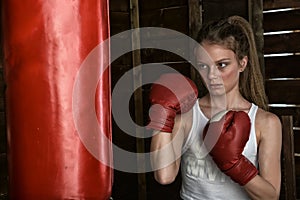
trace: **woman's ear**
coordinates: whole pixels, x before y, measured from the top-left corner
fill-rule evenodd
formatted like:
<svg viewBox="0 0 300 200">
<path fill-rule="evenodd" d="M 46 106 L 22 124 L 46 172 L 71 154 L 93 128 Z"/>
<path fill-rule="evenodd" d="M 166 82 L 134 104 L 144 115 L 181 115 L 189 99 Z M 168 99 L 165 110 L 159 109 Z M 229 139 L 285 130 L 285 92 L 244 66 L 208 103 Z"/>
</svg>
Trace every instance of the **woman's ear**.
<svg viewBox="0 0 300 200">
<path fill-rule="evenodd" d="M 248 61 L 248 57 L 246 56 L 244 56 L 240 61 L 240 72 L 243 72 L 245 69 L 247 65 Z"/>
</svg>

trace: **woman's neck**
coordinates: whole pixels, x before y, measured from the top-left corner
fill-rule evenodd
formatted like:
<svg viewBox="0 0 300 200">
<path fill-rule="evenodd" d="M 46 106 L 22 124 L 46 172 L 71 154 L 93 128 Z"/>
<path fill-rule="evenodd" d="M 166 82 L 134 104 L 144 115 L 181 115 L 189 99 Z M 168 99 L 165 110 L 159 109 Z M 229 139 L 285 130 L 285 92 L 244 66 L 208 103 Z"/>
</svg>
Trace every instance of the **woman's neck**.
<svg viewBox="0 0 300 200">
<path fill-rule="evenodd" d="M 246 110 L 250 108 L 251 107 L 251 103 L 246 100 L 239 92 L 238 94 L 232 95 L 228 94 L 224 95 L 212 96 L 208 94 L 207 97 L 206 95 L 208 105 L 210 105 L 211 109 L 216 111 L 213 112 L 216 112 L 224 110 Z"/>
</svg>

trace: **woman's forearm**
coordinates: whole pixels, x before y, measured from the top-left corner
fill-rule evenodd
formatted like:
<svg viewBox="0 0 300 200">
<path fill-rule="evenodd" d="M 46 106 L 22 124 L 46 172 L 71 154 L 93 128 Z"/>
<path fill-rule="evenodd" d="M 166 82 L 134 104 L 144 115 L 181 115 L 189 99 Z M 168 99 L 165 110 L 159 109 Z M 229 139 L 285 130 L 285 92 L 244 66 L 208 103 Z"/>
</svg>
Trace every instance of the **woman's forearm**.
<svg viewBox="0 0 300 200">
<path fill-rule="evenodd" d="M 252 179 L 252 180 L 247 183 L 244 187 L 251 199 L 256 200 L 278 200 L 279 196 L 279 192 L 276 191 L 272 184 L 271 184 L 262 177 L 258 175 Z"/>
<path fill-rule="evenodd" d="M 180 160 L 180 155 L 177 154 L 181 153 L 175 150 L 181 148 L 174 148 L 175 145 L 176 147 L 176 141 L 171 133 L 158 132 L 153 137 L 151 143 L 151 161 L 154 172 L 155 179 L 160 183 L 163 184 L 167 184 L 172 183 L 175 179 L 179 170 Z"/>
</svg>

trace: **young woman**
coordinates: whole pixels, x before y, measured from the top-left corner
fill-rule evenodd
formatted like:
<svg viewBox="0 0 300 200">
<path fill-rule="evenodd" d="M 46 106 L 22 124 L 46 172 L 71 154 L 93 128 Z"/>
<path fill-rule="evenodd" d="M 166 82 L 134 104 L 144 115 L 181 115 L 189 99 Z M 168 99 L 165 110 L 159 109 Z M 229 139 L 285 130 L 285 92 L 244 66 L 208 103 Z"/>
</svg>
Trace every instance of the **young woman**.
<svg viewBox="0 0 300 200">
<path fill-rule="evenodd" d="M 151 141 L 152 161 L 155 179 L 162 184 L 168 184 L 174 181 L 181 166 L 182 184 L 180 194 L 183 199 L 201 199 L 205 200 L 228 199 L 278 199 L 280 191 L 281 174 L 280 163 L 281 141 L 281 124 L 279 118 L 268 111 L 267 100 L 264 89 L 263 80 L 260 70 L 253 34 L 250 24 L 244 19 L 238 16 L 234 16 L 203 26 L 198 35 L 198 41 L 200 45 L 195 51 L 199 71 L 208 91 L 206 95 L 196 100 L 197 92 L 196 87 L 190 80 L 186 79 L 190 85 L 190 89 L 180 88 L 179 81 L 174 81 L 177 75 L 169 74 L 162 76 L 158 82 L 175 87 L 176 91 L 176 98 L 166 91 L 166 87 L 162 87 L 158 84 L 153 84 L 150 96 L 150 100 L 153 105 L 159 105 L 150 110 L 151 121 L 149 126 L 155 130 Z M 205 145 L 205 134 L 214 134 L 208 127 L 210 119 L 222 110 L 231 111 L 222 116 L 223 122 L 217 121 L 217 126 L 222 130 L 211 148 Z M 234 139 L 228 139 L 229 135 Z"/>
</svg>

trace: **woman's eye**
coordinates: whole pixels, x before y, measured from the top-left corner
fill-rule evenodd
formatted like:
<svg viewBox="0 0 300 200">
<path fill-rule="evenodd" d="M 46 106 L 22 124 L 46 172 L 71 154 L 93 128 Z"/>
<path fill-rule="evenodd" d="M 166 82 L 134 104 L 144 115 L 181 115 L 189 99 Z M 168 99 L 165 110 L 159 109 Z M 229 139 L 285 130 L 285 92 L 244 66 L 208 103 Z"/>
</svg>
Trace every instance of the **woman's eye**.
<svg viewBox="0 0 300 200">
<path fill-rule="evenodd" d="M 218 63 L 217 65 L 219 69 L 221 69 L 225 68 L 228 64 L 229 63 L 225 63 L 221 62 L 222 63 Z"/>
<path fill-rule="evenodd" d="M 208 65 L 204 63 L 197 63 L 197 67 L 200 69 L 204 69 L 208 68 Z"/>
</svg>

